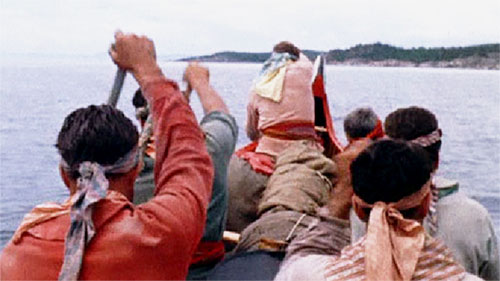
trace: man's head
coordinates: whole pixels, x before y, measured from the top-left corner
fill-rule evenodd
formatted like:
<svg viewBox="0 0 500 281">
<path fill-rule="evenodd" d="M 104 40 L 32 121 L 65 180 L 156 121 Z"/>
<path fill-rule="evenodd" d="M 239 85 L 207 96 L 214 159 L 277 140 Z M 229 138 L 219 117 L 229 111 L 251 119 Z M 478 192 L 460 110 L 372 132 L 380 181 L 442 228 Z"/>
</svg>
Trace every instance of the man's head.
<svg viewBox="0 0 500 281">
<path fill-rule="evenodd" d="M 140 87 L 139 89 L 137 89 L 132 100 L 132 102 L 135 108 L 136 112 L 136 119 L 140 122 L 141 126 L 143 126 L 147 119 L 149 114 L 149 110 L 147 106 L 147 102 L 142 93 L 142 91 Z"/>
<path fill-rule="evenodd" d="M 80 176 L 78 170 L 80 163 L 86 161 L 95 162 L 103 166 L 113 164 L 137 146 L 138 138 L 138 133 L 136 128 L 131 121 L 120 111 L 108 105 L 102 105 L 98 106 L 92 105 L 86 108 L 81 108 L 74 111 L 66 117 L 59 133 L 56 146 L 61 156 L 69 168 L 68 175 L 71 179 L 76 179 Z"/>
<path fill-rule="evenodd" d="M 347 115 L 344 121 L 344 131 L 349 142 L 357 139 L 366 137 L 375 130 L 379 122 L 379 118 L 371 108 L 367 107 L 363 107 L 354 110 Z"/>
<path fill-rule="evenodd" d="M 147 104 L 147 102 L 142 93 L 141 87 L 140 89 L 139 87 L 136 91 L 132 100 L 132 102 L 135 108 L 145 107 Z"/>
<path fill-rule="evenodd" d="M 369 204 L 373 204 L 380 201 L 387 203 L 396 202 L 403 198 L 418 192 L 430 180 L 432 169 L 432 165 L 427 153 L 420 146 L 402 141 L 394 140 L 382 140 L 372 144 L 362 152 L 358 156 L 351 165 L 352 184 L 354 192 L 360 199 Z"/>
<path fill-rule="evenodd" d="M 273 52 L 278 53 L 288 53 L 298 58 L 299 58 L 300 54 L 300 49 L 293 44 L 287 41 L 282 41 L 274 46 L 273 51 Z"/>
<path fill-rule="evenodd" d="M 441 132 L 439 129 L 438 122 L 434 114 L 428 110 L 420 107 L 412 106 L 413 107 L 401 108 L 389 114 L 386 118 L 384 124 L 386 135 L 393 139 L 399 139 L 408 141 L 412 141 L 422 137 L 427 136 L 437 130 L 440 138 Z M 437 169 L 439 160 L 439 153 L 441 145 L 441 141 L 440 139 L 431 144 L 423 146 L 425 150 L 429 153 L 429 156 L 433 162 L 434 169 Z"/>
</svg>

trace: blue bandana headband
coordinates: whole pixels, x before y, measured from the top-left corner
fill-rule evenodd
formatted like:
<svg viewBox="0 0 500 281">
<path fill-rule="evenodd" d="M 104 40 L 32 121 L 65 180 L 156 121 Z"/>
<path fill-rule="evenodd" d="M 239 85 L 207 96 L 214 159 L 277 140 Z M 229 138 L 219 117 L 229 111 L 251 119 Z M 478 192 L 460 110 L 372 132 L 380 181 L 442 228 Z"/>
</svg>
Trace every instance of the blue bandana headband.
<svg viewBox="0 0 500 281">
<path fill-rule="evenodd" d="M 80 163 L 79 168 L 80 177 L 77 180 L 77 190 L 74 196 L 76 197 L 75 202 L 71 207 L 70 215 L 71 221 L 70 227 L 65 240 L 65 246 L 64 261 L 59 276 L 59 280 L 78 280 L 83 258 L 85 247 L 91 240 L 95 234 L 95 228 L 92 219 L 93 207 L 96 203 L 105 198 L 109 187 L 109 183 L 105 176 L 106 173 L 111 174 L 116 174 L 125 173 L 131 170 L 137 165 L 139 158 L 138 149 L 135 147 L 124 156 L 117 160 L 114 164 L 103 166 L 97 163 L 88 161 Z M 70 171 L 70 167 L 64 159 L 61 159 L 61 166 L 66 172 Z"/>
<path fill-rule="evenodd" d="M 259 78 L 264 76 L 286 65 L 287 61 L 292 60 L 297 60 L 298 58 L 297 56 L 289 54 L 290 53 L 279 53 L 273 52 L 268 60 L 265 61 L 259 74 Z"/>
</svg>

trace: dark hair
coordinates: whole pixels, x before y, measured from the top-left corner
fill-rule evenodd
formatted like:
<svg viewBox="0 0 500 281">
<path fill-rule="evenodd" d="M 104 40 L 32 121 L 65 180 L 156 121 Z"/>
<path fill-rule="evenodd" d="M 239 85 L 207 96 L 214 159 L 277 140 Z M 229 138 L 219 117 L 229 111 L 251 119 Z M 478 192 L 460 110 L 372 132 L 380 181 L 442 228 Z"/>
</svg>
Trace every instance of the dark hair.
<svg viewBox="0 0 500 281">
<path fill-rule="evenodd" d="M 300 49 L 290 42 L 286 41 L 282 41 L 274 46 L 273 51 L 273 52 L 280 53 L 288 53 L 297 57 L 297 59 L 300 55 Z"/>
<path fill-rule="evenodd" d="M 345 134 L 351 138 L 361 138 L 365 137 L 374 130 L 376 126 L 379 119 L 373 110 L 369 107 L 365 107 L 356 109 L 348 114 L 344 120 L 344 130 Z"/>
<path fill-rule="evenodd" d="M 400 139 L 409 141 L 417 138 L 421 136 L 427 135 L 438 129 L 438 122 L 434 114 L 428 110 L 420 107 L 412 106 L 413 107 L 401 108 L 389 114 L 386 118 L 384 124 L 386 134 L 393 139 Z M 441 139 L 437 142 L 424 148 L 429 154 L 429 156 L 433 162 L 433 166 L 437 168 L 437 163 L 439 159 L 439 153 L 441 146 Z"/>
<path fill-rule="evenodd" d="M 432 164 L 426 152 L 419 146 L 402 141 L 392 140 L 381 140 L 374 143 L 364 150 L 351 164 L 352 185 L 355 194 L 366 202 L 370 204 L 380 201 L 388 203 L 397 201 L 420 190 L 422 187 L 430 178 L 432 170 Z"/>
<path fill-rule="evenodd" d="M 137 89 L 132 100 L 133 106 L 136 108 L 143 107 L 147 105 L 147 101 L 146 100 L 142 94 L 141 88 L 140 88 L 138 89 Z"/>
<path fill-rule="evenodd" d="M 86 108 L 81 108 L 74 111 L 67 116 L 64 121 L 58 136 L 56 146 L 61 156 L 70 167 L 70 176 L 76 178 L 79 176 L 78 169 L 79 164 L 85 161 L 96 162 L 103 165 L 108 165 L 114 163 L 137 145 L 138 139 L 138 133 L 134 124 L 119 110 L 107 105 L 102 105 L 98 106 L 92 105 Z"/>
</svg>

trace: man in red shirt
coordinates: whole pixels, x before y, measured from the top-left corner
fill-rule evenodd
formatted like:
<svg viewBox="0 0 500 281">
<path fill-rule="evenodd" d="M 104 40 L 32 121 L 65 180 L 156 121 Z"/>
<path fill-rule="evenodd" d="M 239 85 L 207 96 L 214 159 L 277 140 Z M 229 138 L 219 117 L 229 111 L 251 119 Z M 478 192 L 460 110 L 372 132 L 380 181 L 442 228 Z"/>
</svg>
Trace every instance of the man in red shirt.
<svg viewBox="0 0 500 281">
<path fill-rule="evenodd" d="M 70 198 L 63 204 L 42 204 L 27 215 L 0 257 L 0 279 L 57 279 L 64 280 L 93 279 L 184 279 L 196 247 L 203 233 L 207 206 L 210 199 L 213 176 L 213 170 L 210 158 L 206 150 L 203 135 L 189 106 L 184 99 L 176 83 L 165 78 L 157 64 L 153 42 L 147 38 L 117 32 L 110 54 L 117 65 L 131 72 L 141 87 L 151 107 L 156 142 L 156 161 L 154 171 L 156 184 L 155 197 L 146 203 L 139 206 L 131 204 L 134 182 L 140 167 L 137 158 L 137 131 L 132 122 L 117 110 L 105 105 L 78 109 L 67 117 L 59 134 L 57 146 L 62 159 L 60 167 L 62 179 L 70 190 Z"/>
</svg>

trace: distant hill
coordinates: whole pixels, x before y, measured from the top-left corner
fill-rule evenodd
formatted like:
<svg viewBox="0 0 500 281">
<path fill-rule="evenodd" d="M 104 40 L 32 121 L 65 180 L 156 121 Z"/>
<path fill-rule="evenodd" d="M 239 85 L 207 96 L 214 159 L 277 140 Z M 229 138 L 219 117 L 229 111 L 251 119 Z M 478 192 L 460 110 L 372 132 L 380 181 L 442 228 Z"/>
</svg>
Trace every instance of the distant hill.
<svg viewBox="0 0 500 281">
<path fill-rule="evenodd" d="M 360 44 L 345 50 L 336 49 L 325 52 L 324 51 L 302 50 L 311 60 L 320 54 L 324 54 L 328 64 L 355 65 L 392 66 L 431 67 L 452 67 L 467 68 L 490 69 L 500 69 L 500 44 L 485 44 L 465 47 L 435 48 L 416 48 L 406 49 L 385 44 L 379 43 L 372 44 Z M 225 52 L 219 52 L 211 55 L 192 57 L 181 59 L 181 61 L 195 60 L 209 62 L 251 62 L 260 63 L 265 61 L 270 55 L 270 53 L 261 53 L 235 52 L 227 51 Z"/>
</svg>

